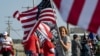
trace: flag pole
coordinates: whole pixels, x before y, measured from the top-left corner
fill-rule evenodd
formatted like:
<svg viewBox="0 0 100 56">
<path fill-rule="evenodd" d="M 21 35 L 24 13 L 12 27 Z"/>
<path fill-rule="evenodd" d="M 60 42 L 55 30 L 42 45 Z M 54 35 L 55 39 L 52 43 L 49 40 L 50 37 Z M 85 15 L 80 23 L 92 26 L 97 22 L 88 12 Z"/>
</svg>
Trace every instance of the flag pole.
<svg viewBox="0 0 100 56">
<path fill-rule="evenodd" d="M 61 40 L 61 37 L 60 32 L 58 28 L 57 23 L 56 25 L 57 29 L 58 39 L 56 40 L 57 42 Z M 51 4 L 51 7 L 54 8 L 53 3 L 54 2 L 50 0 Z M 60 48 L 61 46 L 61 50 L 63 53 L 63 48 L 61 44 Z M 56 15 L 55 18 L 57 19 Z M 54 13 L 54 10 L 53 11 Z M 56 20 L 55 19 L 55 21 L 56 21 Z"/>
<path fill-rule="evenodd" d="M 57 34 L 58 34 L 59 39 L 61 39 L 61 36 L 58 28 L 59 28 L 56 23 L 56 27 L 57 27 Z M 53 5 L 53 1 L 52 0 L 50 0 L 51 5 L 52 9 L 55 9 L 54 5 Z M 57 19 L 57 17 L 55 16 L 55 19 Z M 53 10 L 53 12 L 56 12 Z M 55 21 L 56 21 L 56 20 Z M 57 23 L 57 22 L 56 22 Z"/>
<path fill-rule="evenodd" d="M 67 26 L 68 34 L 70 37 L 69 28 L 69 23 L 67 23 Z M 52 8 L 54 8 L 53 3 L 54 2 L 50 0 Z M 57 18 L 56 15 L 55 18 Z M 59 34 L 59 29 L 58 32 Z M 59 35 L 60 37 L 60 34 Z"/>
<path fill-rule="evenodd" d="M 68 36 L 70 36 L 70 32 L 69 23 L 67 23 L 67 24 Z"/>
</svg>

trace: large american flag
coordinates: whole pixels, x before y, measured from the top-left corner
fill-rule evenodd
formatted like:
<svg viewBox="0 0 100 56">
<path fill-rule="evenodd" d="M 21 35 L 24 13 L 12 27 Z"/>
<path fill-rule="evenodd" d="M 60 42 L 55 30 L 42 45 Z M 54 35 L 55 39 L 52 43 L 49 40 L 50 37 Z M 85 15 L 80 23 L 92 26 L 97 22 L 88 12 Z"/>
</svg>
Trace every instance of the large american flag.
<svg viewBox="0 0 100 56">
<path fill-rule="evenodd" d="M 37 29 L 39 27 L 40 23 L 42 23 L 42 22 L 51 22 L 51 23 L 55 23 L 55 12 L 54 12 L 54 9 L 50 7 L 47 7 L 46 6 L 42 8 L 41 10 L 39 9 L 39 6 L 44 3 L 42 3 L 43 1 L 37 6 L 31 9 L 26 11 L 24 11 L 20 13 L 19 11 L 16 11 L 13 15 L 14 18 L 17 18 L 18 21 L 20 21 L 22 25 L 22 27 L 24 29 L 24 37 L 23 37 L 23 42 L 25 42 L 29 40 L 29 38 L 30 38 L 31 34 L 33 34 Z M 48 5 L 51 2 L 48 0 L 46 2 L 49 1 L 49 3 L 47 3 Z M 40 10 L 40 13 L 39 10 Z M 37 17 L 38 14 L 38 17 Z M 46 4 L 46 3 L 45 3 Z M 40 8 L 41 8 L 41 7 Z M 38 13 L 39 12 L 39 13 Z"/>
<path fill-rule="evenodd" d="M 63 21 L 67 21 L 65 22 L 70 23 L 74 25 L 78 25 L 78 26 L 87 30 L 88 31 L 100 34 L 100 0 L 54 0 L 55 3 L 59 9 L 63 19 L 65 20 Z"/>
</svg>

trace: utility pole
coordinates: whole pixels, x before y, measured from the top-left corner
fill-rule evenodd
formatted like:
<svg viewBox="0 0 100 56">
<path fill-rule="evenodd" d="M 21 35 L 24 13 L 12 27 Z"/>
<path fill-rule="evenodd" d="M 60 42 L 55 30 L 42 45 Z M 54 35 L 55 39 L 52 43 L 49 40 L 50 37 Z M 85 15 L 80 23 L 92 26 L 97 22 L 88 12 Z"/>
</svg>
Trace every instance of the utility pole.
<svg viewBox="0 0 100 56">
<path fill-rule="evenodd" d="M 10 21 L 11 16 L 5 16 L 9 19 L 8 20 L 6 24 L 8 25 L 7 30 L 7 31 L 10 37 L 11 24 L 13 24 L 11 22 L 13 21 Z"/>
<path fill-rule="evenodd" d="M 28 7 L 23 7 L 21 8 L 26 8 L 28 11 L 29 9 L 34 7 L 34 0 L 33 1 L 33 7 L 27 6 Z"/>
<path fill-rule="evenodd" d="M 34 0 L 33 1 L 33 8 L 34 6 Z"/>
</svg>

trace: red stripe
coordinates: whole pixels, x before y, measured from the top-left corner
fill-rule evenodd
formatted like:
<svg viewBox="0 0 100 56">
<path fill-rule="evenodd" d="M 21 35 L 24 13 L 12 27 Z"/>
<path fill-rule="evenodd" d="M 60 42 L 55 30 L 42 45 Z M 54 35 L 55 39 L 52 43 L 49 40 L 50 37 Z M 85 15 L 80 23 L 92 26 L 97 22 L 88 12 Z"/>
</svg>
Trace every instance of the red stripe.
<svg viewBox="0 0 100 56">
<path fill-rule="evenodd" d="M 35 32 L 38 27 L 40 23 L 40 22 L 39 20 L 35 26 L 34 24 L 34 28 L 31 33 L 30 36 L 34 33 L 34 30 Z"/>
<path fill-rule="evenodd" d="M 19 22 L 20 20 L 20 13 L 17 19 Z"/>
<path fill-rule="evenodd" d="M 25 15 L 26 14 L 20 14 L 18 18 L 19 22 L 22 17 L 33 16 L 34 14 L 34 17 L 38 14 L 34 13 L 33 14 L 29 14 Z"/>
<path fill-rule="evenodd" d="M 29 34 L 30 31 L 24 31 L 24 35 L 27 34 Z"/>
<path fill-rule="evenodd" d="M 73 24 L 73 25 L 77 25 L 79 18 L 80 15 L 85 2 L 85 0 L 74 0 L 74 2 L 69 15 L 67 22 Z M 67 13 L 67 12 L 66 11 L 66 13 Z"/>
<path fill-rule="evenodd" d="M 23 36 L 23 40 L 26 40 L 28 35 L 24 37 Z"/>
<path fill-rule="evenodd" d="M 13 15 L 14 19 L 15 17 L 19 12 L 20 11 L 16 11 Z"/>
<path fill-rule="evenodd" d="M 20 14 L 19 18 L 24 17 L 30 16 L 37 15 L 37 12 L 31 12 L 33 13 L 24 14 Z"/>
<path fill-rule="evenodd" d="M 49 21 L 52 22 L 54 24 L 56 24 L 56 21 L 49 18 L 45 18 L 41 20 L 38 21 L 43 22 L 43 21 L 46 22 L 44 21 L 49 22 Z"/>
<path fill-rule="evenodd" d="M 61 1 L 62 0 L 54 0 L 55 3 L 58 9 L 60 9 Z"/>
<path fill-rule="evenodd" d="M 26 36 L 23 37 L 23 40 L 27 39 L 27 37 L 30 31 L 26 31 L 24 32 L 24 35 L 26 35 Z M 26 35 L 27 34 L 27 35 Z"/>
<path fill-rule="evenodd" d="M 22 26 L 24 28 L 29 28 L 34 26 L 36 24 L 31 24 Z"/>
<path fill-rule="evenodd" d="M 47 17 L 53 17 L 54 18 L 56 16 L 49 14 L 45 14 L 41 16 L 38 18 Z"/>
<path fill-rule="evenodd" d="M 45 25 L 44 24 L 42 24 L 47 34 L 48 38 L 50 38 L 51 40 L 52 36 L 50 30 L 49 31 L 47 27 L 49 27 L 49 29 L 51 28 L 48 25 L 45 24 Z M 46 27 L 46 26 L 48 26 Z M 46 26 L 45 26 L 46 25 Z"/>
<path fill-rule="evenodd" d="M 35 20 L 35 16 L 34 15 L 37 15 L 37 13 L 36 13 L 38 9 L 37 9 L 37 7 L 34 8 L 27 11 L 23 11 L 18 18 L 19 21 L 21 19 L 21 17 L 26 17 L 27 18 L 27 20 L 23 18 L 23 20 L 21 22 L 23 26 L 22 26 L 25 30 L 24 30 L 24 35 L 28 35 L 23 37 L 23 40 L 26 40 L 28 37 L 30 38 L 30 37 L 38 27 L 40 23 L 43 21 L 51 21 L 51 22 L 56 22 L 53 20 L 49 18 L 44 18 L 44 19 L 42 19 L 40 18 L 40 20 L 37 21 L 37 22 L 35 22 L 35 25 L 34 22 L 33 22 L 33 24 L 25 25 L 23 23 L 31 22 Z M 48 9 L 48 10 L 41 11 L 41 13 L 40 14 L 45 13 L 45 12 L 51 12 L 52 14 L 53 10 L 50 10 Z M 49 15 L 49 14 L 43 15 L 41 17 L 46 17 L 47 16 L 55 17 L 53 15 Z M 28 18 L 28 16 L 34 16 L 34 17 L 31 18 Z M 32 28 L 26 31 L 26 29 L 31 27 Z M 31 30 L 33 31 L 31 32 Z M 35 10 L 37 10 L 35 11 Z M 33 12 L 34 11 L 34 12 Z M 33 29 L 33 30 L 32 30 Z"/>
<path fill-rule="evenodd" d="M 33 35 L 31 34 L 35 32 L 34 31 L 38 28 L 39 24 L 43 21 L 50 21 L 54 23 L 57 23 L 53 20 L 48 18 L 44 18 L 46 19 L 39 20 L 35 26 L 34 24 L 34 29 L 32 31 L 30 35 Z M 24 40 L 26 39 L 25 37 Z"/>
<path fill-rule="evenodd" d="M 33 17 L 34 18 L 25 19 L 27 20 L 22 20 L 21 23 L 32 22 L 30 21 L 34 21 L 37 20 Z"/>
<path fill-rule="evenodd" d="M 46 10 L 40 12 L 42 13 L 46 13 L 47 12 L 54 13 L 53 9 L 51 10 Z"/>
<path fill-rule="evenodd" d="M 100 0 L 98 0 L 98 3 L 93 15 L 92 19 L 89 26 L 88 31 L 90 31 L 96 33 L 97 33 L 98 30 L 100 26 Z"/>
<path fill-rule="evenodd" d="M 32 13 L 23 14 L 23 13 L 19 16 L 22 17 L 34 15 L 37 15 L 37 12 L 30 12 Z"/>
<path fill-rule="evenodd" d="M 39 24 L 43 21 L 50 21 L 55 23 L 55 21 L 50 19 L 42 19 L 44 20 L 39 20 L 35 26 L 33 30 L 30 35 L 33 35 L 31 34 L 35 32 L 34 31 L 38 28 Z"/>
</svg>

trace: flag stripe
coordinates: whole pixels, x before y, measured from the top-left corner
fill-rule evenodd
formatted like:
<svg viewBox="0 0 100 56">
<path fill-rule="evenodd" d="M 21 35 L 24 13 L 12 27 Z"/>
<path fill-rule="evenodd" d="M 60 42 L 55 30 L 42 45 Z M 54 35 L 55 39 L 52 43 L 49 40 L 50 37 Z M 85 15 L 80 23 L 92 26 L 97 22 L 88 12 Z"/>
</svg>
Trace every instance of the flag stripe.
<svg viewBox="0 0 100 56">
<path fill-rule="evenodd" d="M 99 20 L 100 16 L 99 17 L 100 13 L 100 1 L 98 0 L 61 0 L 60 4 L 60 8 L 59 9 L 61 15 L 65 22 L 66 21 L 68 23 L 70 23 L 74 25 L 76 25 L 80 27 L 85 29 L 86 30 L 90 31 L 91 32 L 98 33 L 99 35 L 100 27 L 100 18 Z M 54 0 L 56 2 L 59 0 Z M 55 5 L 59 6 L 58 4 Z"/>
<path fill-rule="evenodd" d="M 52 35 L 51 36 L 49 34 L 51 34 L 51 32 L 50 32 L 50 27 L 47 25 L 43 23 L 40 23 L 39 27 L 38 27 L 38 31 L 44 36 L 39 40 L 42 41 L 43 39 L 46 39 L 50 41 L 50 39 L 52 37 Z M 50 38 L 49 37 L 50 37 Z"/>
<path fill-rule="evenodd" d="M 22 26 L 24 30 L 24 32 L 23 43 L 29 40 L 29 39 L 32 34 L 33 32 L 34 34 L 34 30 L 35 32 L 41 22 L 46 22 L 44 21 L 55 23 L 56 22 L 55 19 L 55 13 L 54 15 L 55 11 L 51 8 L 46 8 L 41 10 L 37 21 L 36 17 L 38 12 L 38 8 L 36 6 L 35 8 L 25 11 L 24 11 L 17 16 L 19 17 L 16 17 L 22 24 Z M 18 13 L 15 15 L 13 16 L 16 16 Z"/>
<path fill-rule="evenodd" d="M 17 16 L 18 13 L 19 15 L 19 11 L 15 11 L 15 13 L 13 15 L 14 18 L 18 17 Z"/>
<path fill-rule="evenodd" d="M 57 1 L 55 0 L 54 0 L 57 5 L 57 9 L 58 7 L 60 10 L 60 5 L 62 0 Z"/>
<path fill-rule="evenodd" d="M 97 32 L 100 26 L 100 0 L 98 0 L 97 6 L 94 13 L 91 21 L 88 29 L 89 31 L 93 31 L 94 33 L 98 33 Z"/>
<path fill-rule="evenodd" d="M 22 29 L 25 31 L 29 31 L 33 28 L 31 27 L 30 28 L 26 28 Z"/>
<path fill-rule="evenodd" d="M 33 14 L 31 15 L 25 15 L 27 16 L 23 15 L 25 16 L 21 15 L 19 16 L 18 19 L 19 20 L 21 21 L 27 19 L 34 17 L 32 18 L 36 17 L 37 14 Z"/>
<path fill-rule="evenodd" d="M 100 35 L 100 26 L 97 33 Z"/>
<path fill-rule="evenodd" d="M 31 16 L 38 14 L 36 13 L 38 12 L 34 12 L 26 14 L 21 14 L 20 17 Z"/>
<path fill-rule="evenodd" d="M 52 18 L 56 17 L 52 14 L 47 14 L 49 13 L 42 15 L 41 14 L 39 18 L 46 17 L 44 16 L 49 17 L 54 17 Z"/>
<path fill-rule="evenodd" d="M 42 23 L 43 24 L 40 24 L 38 28 L 47 35 L 47 34 L 45 30 L 49 30 L 50 32 L 50 28 L 46 25 Z"/>
<path fill-rule="evenodd" d="M 46 17 L 42 18 L 38 21 L 44 21 L 42 22 L 48 21 L 49 23 L 49 21 L 54 24 L 56 23 L 55 18 L 51 17 L 47 18 L 49 17 Z"/>
<path fill-rule="evenodd" d="M 36 24 L 31 24 L 29 25 L 24 25 L 21 27 L 25 28 L 29 28 L 33 26 L 34 25 Z"/>
<path fill-rule="evenodd" d="M 59 11 L 60 9 L 60 13 L 62 17 L 63 15 L 62 19 L 63 17 L 64 21 L 66 21 L 66 23 L 69 16 L 70 11 L 75 0 L 61 0 L 61 5 Z M 59 0 L 55 0 L 57 1 Z M 66 5 L 66 6 L 65 7 L 65 5 Z M 67 13 L 66 14 L 66 12 L 67 12 Z"/>
<path fill-rule="evenodd" d="M 21 20 L 21 23 L 26 23 L 27 22 L 34 21 L 32 22 L 36 21 L 35 18 L 36 17 L 33 17 L 25 20 Z"/>
<path fill-rule="evenodd" d="M 85 0 L 75 0 L 71 9 L 67 22 L 72 24 L 77 25 L 79 18 L 80 15 L 85 2 Z"/>
<path fill-rule="evenodd" d="M 27 35 L 28 35 L 28 33 L 31 31 L 24 31 L 24 36 L 26 34 Z M 28 37 L 26 36 L 24 37 Z"/>
<path fill-rule="evenodd" d="M 89 0 L 86 0 L 81 14 L 80 15 L 79 20 L 77 25 L 85 29 L 88 29 L 90 23 L 92 18 L 92 16 L 96 7 L 98 1 L 96 0 L 91 0 L 93 1 Z"/>
<path fill-rule="evenodd" d="M 46 12 L 54 12 L 54 9 L 50 8 L 46 8 L 46 9 L 41 10 L 41 13 Z"/>
</svg>

